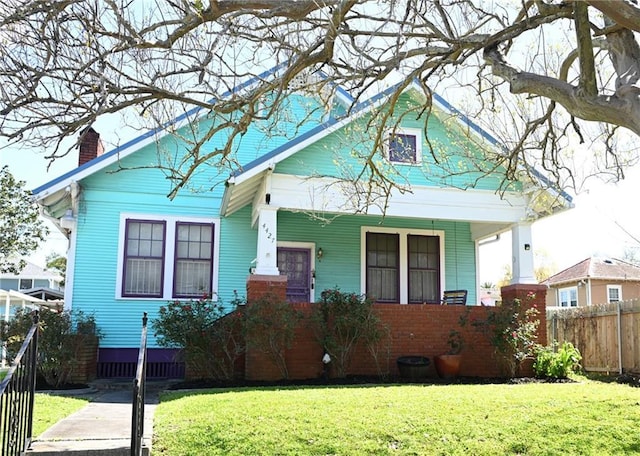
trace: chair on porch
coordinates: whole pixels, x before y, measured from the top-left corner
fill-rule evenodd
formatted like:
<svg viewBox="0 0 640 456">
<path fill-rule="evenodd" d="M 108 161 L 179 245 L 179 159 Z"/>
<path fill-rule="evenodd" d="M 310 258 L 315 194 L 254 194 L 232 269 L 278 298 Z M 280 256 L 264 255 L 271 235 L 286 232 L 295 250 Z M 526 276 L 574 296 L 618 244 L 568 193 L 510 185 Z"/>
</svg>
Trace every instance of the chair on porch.
<svg viewBox="0 0 640 456">
<path fill-rule="evenodd" d="M 442 300 L 441 304 L 446 305 L 466 305 L 467 296 L 468 290 L 450 290 L 448 291 L 444 291 Z"/>
</svg>

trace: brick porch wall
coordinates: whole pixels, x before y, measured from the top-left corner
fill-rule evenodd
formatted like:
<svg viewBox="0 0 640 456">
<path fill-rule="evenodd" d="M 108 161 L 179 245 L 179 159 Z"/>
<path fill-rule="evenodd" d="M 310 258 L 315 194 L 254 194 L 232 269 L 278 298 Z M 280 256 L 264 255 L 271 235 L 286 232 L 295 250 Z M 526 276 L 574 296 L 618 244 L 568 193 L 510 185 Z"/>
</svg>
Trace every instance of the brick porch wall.
<svg viewBox="0 0 640 456">
<path fill-rule="evenodd" d="M 447 339 L 451 329 L 459 331 L 463 335 L 462 366 L 460 376 L 495 377 L 502 374 L 493 354 L 494 350 L 485 335 L 469 323 L 461 327 L 459 323 L 461 316 L 467 315 L 468 322 L 485 319 L 491 307 L 422 305 L 376 304 L 375 310 L 389 330 L 388 354 L 379 354 L 379 369 L 366 347 L 357 347 L 349 373 L 353 375 L 372 375 L 387 374 L 393 378 L 399 375 L 395 360 L 400 356 L 415 355 L 425 356 L 431 359 L 430 375 L 436 376 L 433 361 L 433 356 L 448 352 Z M 285 352 L 290 379 L 311 379 L 323 376 L 322 350 L 310 328 L 303 323 L 298 327 L 292 347 Z M 503 302 L 508 302 L 517 297 L 539 308 L 540 328 L 539 342 L 546 344 L 545 300 L 546 286 L 517 284 L 502 289 Z M 264 354 L 252 350 L 247 352 L 245 364 L 245 379 L 250 380 L 278 380 L 281 376 L 279 370 Z M 286 277 L 251 276 L 247 283 L 248 305 L 264 293 L 271 293 L 284 300 L 286 288 Z M 291 304 L 308 316 L 314 303 Z M 525 299 L 530 292 L 535 294 L 535 299 Z M 525 370 L 523 374 L 530 375 L 530 370 Z"/>
<path fill-rule="evenodd" d="M 273 296 L 277 299 L 283 301 L 286 299 L 286 287 L 287 281 L 286 276 L 278 276 L 250 275 L 247 281 L 247 306 L 250 306 L 252 301 L 256 301 L 267 295 Z M 270 360 L 268 356 L 254 349 L 246 351 L 244 359 L 245 379 L 252 381 L 271 380 L 280 379 L 281 375 L 277 366 Z M 294 377 L 290 374 L 290 378 L 310 378 L 308 377 Z M 300 339 L 296 334 L 296 340 Z M 290 371 L 292 366 L 288 365 Z"/>
</svg>

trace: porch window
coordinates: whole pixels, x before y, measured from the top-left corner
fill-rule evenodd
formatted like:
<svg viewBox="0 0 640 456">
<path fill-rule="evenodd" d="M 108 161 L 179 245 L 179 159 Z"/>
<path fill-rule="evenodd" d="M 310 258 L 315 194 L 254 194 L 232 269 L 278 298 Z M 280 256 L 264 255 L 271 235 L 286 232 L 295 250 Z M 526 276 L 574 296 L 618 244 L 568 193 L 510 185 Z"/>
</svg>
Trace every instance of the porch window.
<svg viewBox="0 0 640 456">
<path fill-rule="evenodd" d="M 577 307 L 578 303 L 577 302 L 577 287 L 570 287 L 564 288 L 559 290 L 559 303 L 561 307 Z"/>
<path fill-rule="evenodd" d="M 622 300 L 622 287 L 619 285 L 607 285 L 607 301 L 608 303 L 617 302 Z"/>
<path fill-rule="evenodd" d="M 366 282 L 365 289 L 368 296 L 372 296 L 377 302 L 400 303 L 440 303 L 441 289 L 441 265 L 442 261 L 441 250 L 441 236 L 437 235 L 418 234 L 407 230 L 395 230 L 398 232 L 379 232 L 367 231 L 365 238 L 365 260 Z"/>
<path fill-rule="evenodd" d="M 389 134 L 389 141 L 387 147 L 388 160 L 393 163 L 402 164 L 416 164 L 421 162 L 421 131 L 418 129 L 397 129 Z"/>
<path fill-rule="evenodd" d="M 127 220 L 125 239 L 125 256 L 124 267 L 123 296 L 140 297 L 161 297 L 163 285 L 163 268 L 165 252 L 164 246 L 165 236 L 165 222 L 137 220 Z"/>
<path fill-rule="evenodd" d="M 381 302 L 399 302 L 399 237 L 397 234 L 375 233 L 367 233 L 367 295 L 375 297 L 376 301 Z"/>
<path fill-rule="evenodd" d="M 408 280 L 409 298 L 409 303 L 437 302 L 440 300 L 439 279 L 439 265 L 440 261 L 439 246 L 439 239 L 435 236 L 424 236 L 408 235 L 408 256 L 409 264 L 408 268 L 409 272 Z"/>
<path fill-rule="evenodd" d="M 217 281 L 217 254 L 216 247 L 219 234 L 215 230 L 217 220 L 206 218 L 145 215 L 138 217 L 134 214 L 121 214 L 120 244 L 118 262 L 119 275 L 117 279 L 116 298 L 170 299 L 175 298 L 199 298 L 206 294 L 211 296 L 215 293 Z"/>
<path fill-rule="evenodd" d="M 211 291 L 213 248 L 213 234 L 214 230 L 212 224 L 185 223 L 179 222 L 176 226 L 176 238 L 174 274 L 174 297 L 200 297 L 205 294 L 209 295 Z"/>
</svg>

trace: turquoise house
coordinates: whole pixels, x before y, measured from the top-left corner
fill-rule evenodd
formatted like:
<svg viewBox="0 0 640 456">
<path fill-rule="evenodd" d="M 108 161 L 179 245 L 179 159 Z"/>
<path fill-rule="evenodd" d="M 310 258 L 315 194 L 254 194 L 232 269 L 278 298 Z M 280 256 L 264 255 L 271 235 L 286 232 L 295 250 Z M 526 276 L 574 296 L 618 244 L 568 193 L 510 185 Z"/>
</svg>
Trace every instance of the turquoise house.
<svg viewBox="0 0 640 456">
<path fill-rule="evenodd" d="M 571 207 L 571 197 L 545 189 L 542 181 L 515 182 L 505 187 L 499 169 L 488 174 L 474 171 L 467 164 L 469 155 L 481 159 L 484 147 L 499 147 L 494 139 L 436 95 L 430 118 L 406 115 L 422 103 L 421 91 L 409 86 L 393 106 L 392 124 L 383 136 L 376 136 L 378 108 L 388 108 L 390 89 L 348 110 L 353 102 L 348 93 L 338 89 L 328 103 L 318 94 L 291 91 L 276 121 L 256 120 L 234 144 L 236 164 L 228 168 L 205 163 L 170 200 L 173 182 L 167 167 L 157 166 L 177 162 L 189 146 L 186 137 L 206 131 L 212 120 L 196 110 L 172 121 L 164 130 L 149 131 L 116 149 L 103 153 L 98 133 L 90 129 L 83 140 L 78 167 L 34 190 L 38 204 L 70 240 L 64 306 L 94 315 L 104 337 L 100 342 L 99 375 L 108 376 L 129 375 L 137 357 L 143 311 L 153 320 L 161 306 L 171 300 L 189 300 L 209 293 L 228 303 L 236 293 L 244 296 L 249 275 L 287 276 L 287 299 L 293 302 L 314 302 L 323 289 L 335 287 L 372 296 L 380 303 L 401 305 L 440 304 L 445 290 L 467 290 L 467 305 L 479 305 L 478 251 L 480 242 L 510 230 L 513 236 L 513 283 L 534 283 L 531 225 L 536 219 Z M 151 337 L 149 360 L 162 365 L 174 354 L 157 346 Z M 205 143 L 208 151 L 222 147 L 225 130 Z M 374 176 L 362 164 L 373 159 L 384 176 Z M 236 90 L 250 90 L 251 80 Z M 181 375 L 166 370 L 158 376 Z"/>
</svg>

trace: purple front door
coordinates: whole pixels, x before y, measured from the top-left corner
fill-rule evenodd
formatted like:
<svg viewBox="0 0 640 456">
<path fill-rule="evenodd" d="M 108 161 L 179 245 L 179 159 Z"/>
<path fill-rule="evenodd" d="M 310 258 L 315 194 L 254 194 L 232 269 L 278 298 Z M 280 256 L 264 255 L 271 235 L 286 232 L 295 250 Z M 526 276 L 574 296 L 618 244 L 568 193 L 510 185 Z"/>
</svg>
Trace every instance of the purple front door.
<svg viewBox="0 0 640 456">
<path fill-rule="evenodd" d="M 287 288 L 286 297 L 289 302 L 309 302 L 310 298 L 312 278 L 311 275 L 311 250 L 303 248 L 288 248 L 282 247 L 277 249 L 277 265 L 281 274 L 287 276 Z"/>
</svg>

